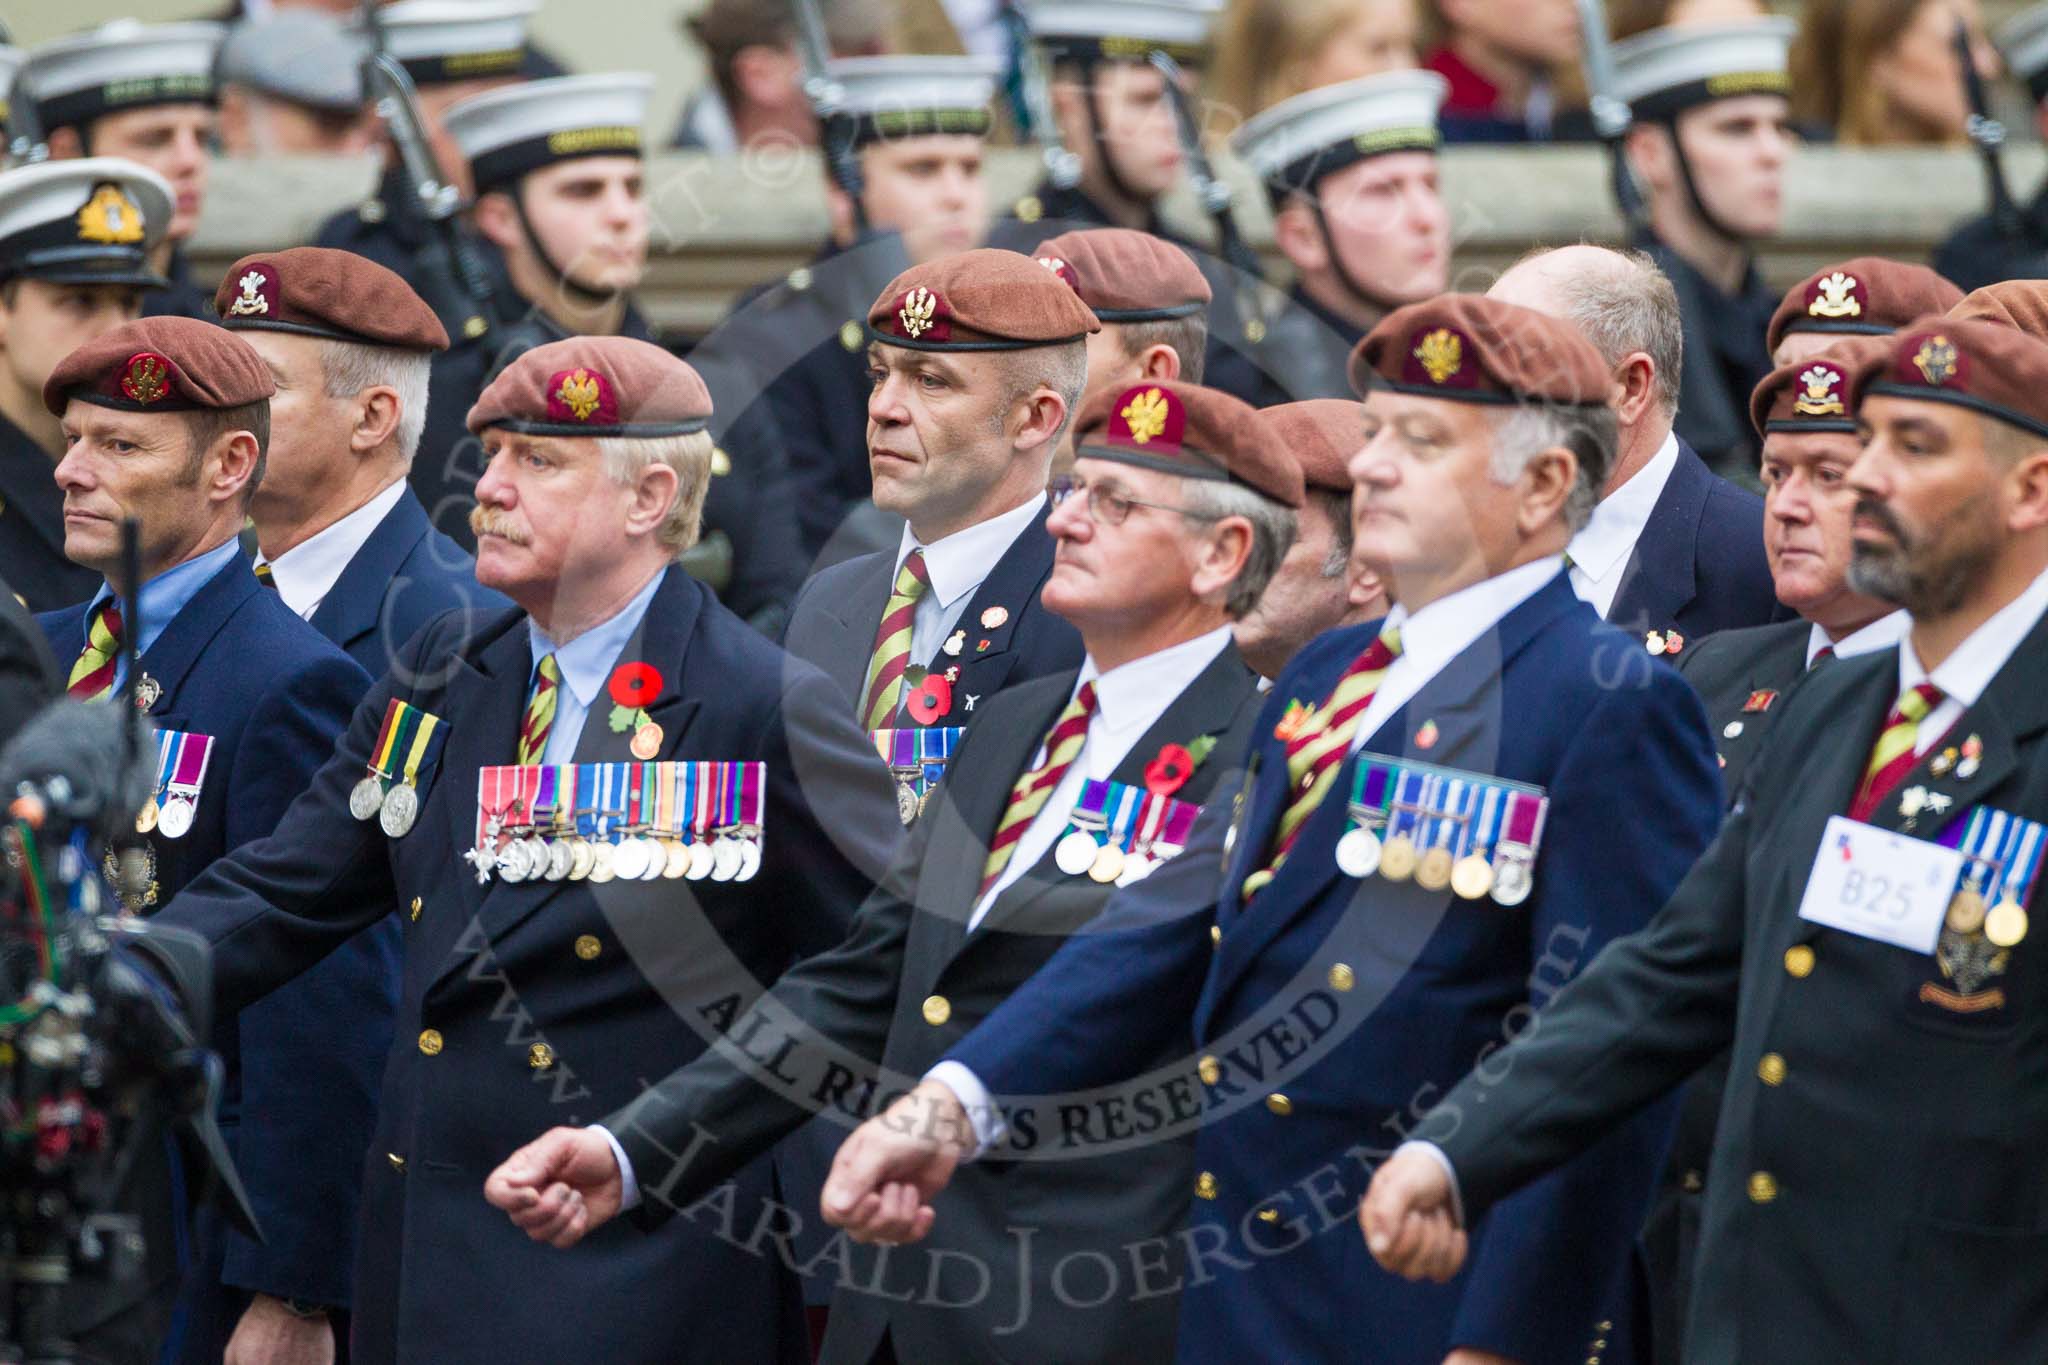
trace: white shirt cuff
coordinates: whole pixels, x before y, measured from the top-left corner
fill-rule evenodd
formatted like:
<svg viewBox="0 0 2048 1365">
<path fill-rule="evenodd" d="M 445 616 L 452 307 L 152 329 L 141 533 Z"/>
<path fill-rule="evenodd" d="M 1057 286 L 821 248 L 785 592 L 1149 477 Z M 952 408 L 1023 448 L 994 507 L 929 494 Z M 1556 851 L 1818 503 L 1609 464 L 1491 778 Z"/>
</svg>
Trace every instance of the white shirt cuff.
<svg viewBox="0 0 2048 1365">
<path fill-rule="evenodd" d="M 1457 1173 L 1447 1155 L 1434 1143 L 1418 1140 L 1408 1140 L 1397 1146 L 1394 1155 L 1398 1157 L 1403 1152 L 1415 1150 L 1426 1154 L 1437 1162 L 1445 1174 L 1451 1189 L 1451 1199 L 1454 1216 L 1460 1228 L 1467 1227 Z"/>
<path fill-rule="evenodd" d="M 633 1166 L 616 1137 L 601 1124 L 588 1125 L 589 1130 L 601 1134 L 609 1145 L 621 1175 L 621 1197 L 620 1212 L 632 1210 L 638 1206 L 641 1198 Z"/>
<path fill-rule="evenodd" d="M 923 1080 L 937 1082 L 950 1089 L 966 1111 L 976 1139 L 976 1147 L 963 1159 L 972 1161 L 1003 1140 L 1007 1127 L 984 1085 L 974 1073 L 962 1064 L 954 1061 L 941 1061 L 924 1074 Z"/>
</svg>

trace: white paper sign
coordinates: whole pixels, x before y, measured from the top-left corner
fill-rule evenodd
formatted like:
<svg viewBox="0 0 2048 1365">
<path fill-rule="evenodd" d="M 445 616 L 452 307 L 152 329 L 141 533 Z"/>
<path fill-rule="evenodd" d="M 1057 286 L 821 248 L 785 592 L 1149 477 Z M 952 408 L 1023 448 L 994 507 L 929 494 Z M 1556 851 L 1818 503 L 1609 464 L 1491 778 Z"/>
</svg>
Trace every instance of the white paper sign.
<svg viewBox="0 0 2048 1365">
<path fill-rule="evenodd" d="M 1934 952 L 1950 900 L 1965 861 L 1959 851 L 1836 816 L 1830 818 L 1800 905 L 1799 918 L 1922 953 Z"/>
</svg>

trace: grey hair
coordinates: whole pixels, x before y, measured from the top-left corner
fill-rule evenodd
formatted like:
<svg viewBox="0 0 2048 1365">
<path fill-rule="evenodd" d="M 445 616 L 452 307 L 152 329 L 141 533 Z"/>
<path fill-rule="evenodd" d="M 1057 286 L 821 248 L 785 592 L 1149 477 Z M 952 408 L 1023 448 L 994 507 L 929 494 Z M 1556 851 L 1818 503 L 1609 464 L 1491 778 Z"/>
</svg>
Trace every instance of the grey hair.
<svg viewBox="0 0 2048 1365">
<path fill-rule="evenodd" d="M 1648 254 L 1631 249 L 1612 252 L 1630 268 L 1560 272 L 1554 279 L 1566 319 L 1577 325 L 1610 366 L 1617 366 L 1631 353 L 1642 352 L 1654 363 L 1657 405 L 1667 419 L 1678 411 L 1684 343 L 1683 320 L 1674 285 Z"/>
<path fill-rule="evenodd" d="M 1192 518 L 1212 524 L 1226 518 L 1243 518 L 1252 527 L 1251 545 L 1244 564 L 1228 591 L 1224 606 L 1228 617 L 1239 620 L 1254 610 L 1293 543 L 1298 529 L 1294 510 L 1245 486 L 1216 480 L 1182 478 L 1183 506 Z"/>
<path fill-rule="evenodd" d="M 414 458 L 425 428 L 431 363 L 428 353 L 323 339 L 320 350 L 324 394 L 332 398 L 353 398 L 372 386 L 389 386 L 399 395 L 400 413 L 395 439 L 401 458 L 409 466 Z"/>
<path fill-rule="evenodd" d="M 677 559 L 695 544 L 700 534 L 702 511 L 712 475 L 715 442 L 709 432 L 701 431 L 681 435 L 643 438 L 633 437 L 597 437 L 596 444 L 607 477 L 619 484 L 631 485 L 646 468 L 658 463 L 670 467 L 677 475 L 678 493 L 657 536 Z"/>
<path fill-rule="evenodd" d="M 1535 457 L 1548 449 L 1563 447 L 1576 458 L 1578 474 L 1562 508 L 1567 526 L 1574 534 L 1585 526 L 1600 498 L 1618 443 L 1618 418 L 1612 409 L 1604 405 L 1556 406 L 1524 402 L 1495 421 L 1489 475 L 1500 485 L 1512 485 Z"/>
<path fill-rule="evenodd" d="M 1311 485 L 1306 491 L 1309 502 L 1319 507 L 1332 526 L 1333 532 L 1330 550 L 1319 570 L 1319 576 L 1325 579 L 1337 578 L 1347 572 L 1354 543 L 1354 530 L 1351 520 L 1350 495 Z"/>
<path fill-rule="evenodd" d="M 1009 409 L 1041 387 L 1053 389 L 1064 401 L 1065 413 L 1060 428 L 1053 433 L 1046 449 L 1054 449 L 1074 422 L 1086 384 L 1088 365 L 1085 341 L 1077 341 L 1001 354 L 1003 361 L 1001 373 L 1008 390 L 994 416 L 994 427 L 1000 432 Z"/>
</svg>

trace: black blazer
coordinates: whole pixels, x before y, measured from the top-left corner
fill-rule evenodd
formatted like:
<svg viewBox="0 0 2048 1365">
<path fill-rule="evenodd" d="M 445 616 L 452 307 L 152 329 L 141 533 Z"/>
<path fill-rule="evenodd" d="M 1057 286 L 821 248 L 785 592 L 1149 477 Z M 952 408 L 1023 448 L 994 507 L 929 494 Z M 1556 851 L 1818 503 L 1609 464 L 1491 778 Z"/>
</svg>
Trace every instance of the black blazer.
<svg viewBox="0 0 2048 1365">
<path fill-rule="evenodd" d="M 1640 637 L 1651 631 L 1678 630 L 1689 648 L 1692 641 L 1718 631 L 1765 624 L 1790 615 L 1777 601 L 1762 541 L 1763 499 L 1714 475 L 1696 453 L 1681 440 L 1677 462 L 1637 542 L 1619 590 L 1606 616 L 1609 622 Z"/>
<path fill-rule="evenodd" d="M 32 612 L 54 611 L 91 597 L 100 586 L 100 574 L 69 560 L 64 553 L 63 496 L 54 479 L 54 463 L 47 453 L 4 417 L 0 417 L 0 576 Z"/>
<path fill-rule="evenodd" d="M 1719 1115 L 1685 1358 L 1700 1365 L 1765 1362 L 2048 1359 L 2048 1319 L 2040 1311 L 2040 1286 L 2048 1277 L 2048 1088 L 2034 1082 L 2048 1047 L 2048 975 L 2041 895 L 2032 896 L 2033 932 L 2007 952 L 1945 930 L 1937 955 L 1916 953 L 1804 921 L 1796 912 L 1829 817 L 1846 811 L 1898 689 L 1896 650 L 1889 650 L 1817 669 L 1785 702 L 1747 790 L 1719 838 L 1646 930 L 1613 946 L 1545 1012 L 1544 1025 L 1501 1054 L 1489 1083 L 1462 1082 L 1443 1102 L 1461 1123 L 1439 1141 L 1456 1168 L 1469 1217 L 1570 1154 L 1732 1043 L 1733 1065 Z M 1980 698 L 1871 816 L 1877 827 L 1930 840 L 1980 805 L 2048 821 L 2048 623 L 2035 625 Z M 1936 776 L 1938 756 L 1975 736 L 1982 756 L 1966 778 L 1951 754 Z M 1906 815 L 1914 791 L 1951 802 L 1942 816 Z"/>
<path fill-rule="evenodd" d="M 788 972 L 756 1012 L 770 1029 L 794 1020 L 813 1055 L 764 1074 L 721 1053 L 707 1054 L 607 1121 L 647 1187 L 701 1131 L 713 1135 L 667 1195 L 684 1204 L 822 1108 L 840 1124 L 852 1124 L 917 1078 L 1100 912 L 1115 888 L 1058 872 L 1049 853 L 995 899 L 982 923 L 967 933 L 988 846 L 1009 795 L 1073 691 L 1077 670 L 1017 684 L 987 705 L 988 720 L 970 729 L 884 889 L 865 903 L 846 942 Z M 1191 1156 L 1179 1141 L 1104 1156 L 1043 1163 L 1006 1177 L 1004 1162 L 964 1167 L 942 1200 L 939 1222 L 928 1242 L 891 1253 L 885 1266 L 863 1247 L 835 1297 L 822 1359 L 834 1365 L 866 1365 L 886 1332 L 905 1361 L 1163 1361 L 1172 1359 L 1176 1295 L 1078 1309 L 1055 1293 L 1049 1276 L 1061 1258 L 1091 1250 L 1116 1257 L 1127 1242 L 1170 1237 L 1185 1209 Z M 1234 646 L 1227 646 L 1132 747 L 1111 778 L 1137 786 L 1161 747 L 1211 736 L 1214 749 L 1176 796 L 1200 804 L 1246 744 L 1262 698 Z M 900 1301 L 894 1291 L 942 1268 L 976 1259 L 993 1271 L 989 1294 L 968 1308 Z M 880 1275 L 890 1296 L 852 1292 Z M 1031 1255 L 1020 1263 L 1019 1228 L 1032 1231 Z M 667 1210 L 650 1202 L 642 1221 L 656 1224 Z M 1020 1280 L 1031 1283 L 1027 1314 L 1020 1300 Z M 1023 1333 L 1001 1330 L 1028 1316 Z"/>
<path fill-rule="evenodd" d="M 953 709 L 932 723 L 939 726 L 971 725 L 981 706 L 1007 685 L 1079 667 L 1084 653 L 1076 628 L 1044 607 L 1039 597 L 1052 568 L 1055 545 L 1042 516 L 1020 533 L 989 573 L 957 620 L 966 635 L 959 656 L 934 655 L 934 668 L 959 664 L 962 673 L 952 687 Z M 832 566 L 815 576 L 800 595 L 785 644 L 791 656 L 821 669 L 838 687 L 856 712 L 896 568 L 894 549 L 870 554 Z M 982 616 L 997 607 L 1006 615 L 1000 625 L 982 626 Z"/>
<path fill-rule="evenodd" d="M 804 1360 L 798 1297 L 787 1269 L 684 1219 L 651 1238 L 626 1225 L 603 1231 L 567 1256 L 531 1243 L 479 1197 L 482 1181 L 505 1154 L 553 1124 L 590 1122 L 690 1058 L 790 961 L 834 944 L 901 837 L 889 781 L 871 744 L 847 721 L 835 691 L 813 671 L 786 670 L 779 653 L 682 572 L 670 570 L 620 659 L 650 662 L 664 681 L 648 712 L 666 736 L 658 759 L 766 762 L 766 847 L 760 874 L 750 882 L 478 882 L 460 854 L 474 843 L 477 770 L 512 761 L 531 668 L 528 622 L 521 612 L 444 616 L 415 638 L 357 711 L 336 752 L 268 839 L 216 864 L 161 914 L 213 941 L 215 998 L 224 1011 L 264 994 L 364 927 L 395 913 L 406 937 L 397 1036 L 388 1058 L 364 1186 L 354 1345 L 355 1361 L 579 1359 L 650 1365 Z M 394 694 L 440 717 L 449 729 L 437 765 L 420 779 L 421 807 L 414 830 L 398 840 L 348 816 L 346 803 Z M 609 729 L 601 697 L 580 735 L 578 762 L 627 762 L 629 736 Z M 725 1191 L 736 1224 L 751 1228 L 771 1184 L 763 1162 Z M 718 1311 L 648 1312 L 650 1285 L 679 1303 Z"/>
</svg>

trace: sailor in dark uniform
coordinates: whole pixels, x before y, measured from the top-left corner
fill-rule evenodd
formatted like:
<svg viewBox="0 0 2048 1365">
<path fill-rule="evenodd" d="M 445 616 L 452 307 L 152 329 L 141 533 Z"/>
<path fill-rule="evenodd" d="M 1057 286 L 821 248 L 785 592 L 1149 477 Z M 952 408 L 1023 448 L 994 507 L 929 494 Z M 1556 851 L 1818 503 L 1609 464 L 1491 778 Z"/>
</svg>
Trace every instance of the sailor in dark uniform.
<svg viewBox="0 0 2048 1365">
<path fill-rule="evenodd" d="M 1646 192 L 1648 221 L 1632 241 L 1654 258 L 1677 290 L 1686 331 L 1677 432 L 1719 475 L 1753 487 L 1758 444 L 1747 420 L 1747 399 L 1771 368 L 1764 338 L 1780 296 L 1762 283 L 1750 244 L 1776 234 L 1782 219 L 1782 179 L 1790 148 L 1787 61 L 1793 22 L 1773 17 L 1740 23 L 1656 28 L 1614 45 L 1618 96 L 1628 102 L 1636 120 L 1627 144 L 1630 161 Z"/>
<path fill-rule="evenodd" d="M 53 475 L 64 449 L 61 422 L 43 405 L 41 387 L 60 361 L 77 347 L 140 315 L 144 290 L 163 284 L 146 259 L 163 240 L 172 215 L 173 193 L 164 178 L 135 163 L 108 157 L 46 162 L 0 173 L 0 579 L 34 611 L 54 610 L 91 596 L 101 576 L 64 556 L 63 498 Z"/>
<path fill-rule="evenodd" d="M 168 282 L 145 297 L 143 313 L 212 319 L 211 294 L 192 280 L 182 248 L 198 225 L 207 188 L 217 119 L 214 61 L 225 30 L 219 24 L 198 22 L 143 26 L 132 21 L 118 21 L 98 29 L 57 39 L 32 50 L 15 95 L 33 99 L 52 158 L 115 156 L 141 163 L 164 177 L 174 194 L 174 210 L 164 240 L 152 249 L 151 266 Z"/>
<path fill-rule="evenodd" d="M 1967 291 L 2004 280 L 2048 278 L 2048 183 L 2043 184 L 2028 203 L 2017 206 L 2018 218 L 2009 231 L 1989 213 L 1966 220 L 1937 248 L 1932 259 L 1934 268 Z M 2038 128 L 2048 116 L 2048 4 L 2033 4 L 2017 13 L 1998 28 L 1994 37 L 2009 72 L 2023 82 L 2035 103 L 2034 122 Z"/>
<path fill-rule="evenodd" d="M 1368 76 L 1315 90 L 1278 103 L 1248 122 L 1233 135 L 1230 145 L 1266 185 L 1275 213 L 1275 243 L 1293 266 L 1297 278 L 1279 315 L 1242 330 L 1212 332 L 1209 382 L 1260 408 L 1294 400 L 1353 397 L 1345 365 L 1353 348 L 1387 311 L 1443 292 L 1449 279 L 1450 220 L 1437 183 L 1437 114 L 1447 85 L 1434 73 L 1407 71 Z"/>
</svg>

